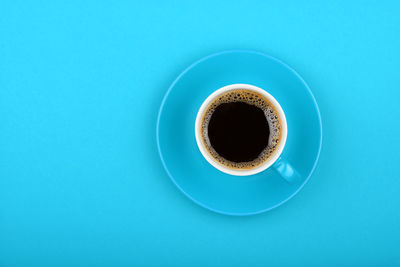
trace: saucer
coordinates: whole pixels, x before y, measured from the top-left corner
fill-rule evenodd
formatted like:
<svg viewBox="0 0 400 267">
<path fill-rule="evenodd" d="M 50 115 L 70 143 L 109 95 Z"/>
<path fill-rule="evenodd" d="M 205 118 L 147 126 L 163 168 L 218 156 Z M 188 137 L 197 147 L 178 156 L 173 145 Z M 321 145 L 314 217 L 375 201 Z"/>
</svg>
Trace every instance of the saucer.
<svg viewBox="0 0 400 267">
<path fill-rule="evenodd" d="M 214 212 L 230 215 L 250 215 L 268 211 L 281 205 L 293 197 L 305 185 L 316 166 L 322 145 L 322 130 L 321 119 L 317 103 L 311 91 L 303 79 L 290 67 L 281 61 L 263 53 L 244 50 L 231 50 L 210 55 L 199 60 L 191 65 L 178 76 L 169 88 L 162 102 L 158 115 L 156 135 L 159 154 L 163 165 L 168 175 L 176 186 L 190 199 L 199 205 Z M 283 179 L 275 169 L 270 168 L 258 174 L 244 177 L 228 175 L 211 166 L 201 154 L 196 144 L 194 128 L 197 112 L 205 99 L 214 91 L 226 85 L 239 83 L 255 85 L 267 91 L 279 102 L 286 115 L 288 131 L 286 144 L 281 157 L 289 162 L 294 169 L 299 173 L 300 177 L 295 183 L 290 183 Z"/>
</svg>

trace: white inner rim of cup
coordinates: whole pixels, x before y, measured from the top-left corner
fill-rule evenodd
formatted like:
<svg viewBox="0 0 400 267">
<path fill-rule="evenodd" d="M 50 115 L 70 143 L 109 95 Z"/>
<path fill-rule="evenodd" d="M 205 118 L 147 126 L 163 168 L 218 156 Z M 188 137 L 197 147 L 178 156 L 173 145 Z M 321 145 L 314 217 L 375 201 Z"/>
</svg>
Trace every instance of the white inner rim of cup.
<svg viewBox="0 0 400 267">
<path fill-rule="evenodd" d="M 263 171 L 269 167 L 278 159 L 282 152 L 286 142 L 287 134 L 287 125 L 286 118 L 283 111 L 281 107 L 274 97 L 264 90 L 256 86 L 251 85 L 247 84 L 231 84 L 233 85 L 228 85 L 221 88 L 212 93 L 203 103 L 200 108 L 197 114 L 195 125 L 195 133 L 196 141 L 200 151 L 206 160 L 213 166 L 217 169 L 223 172 L 231 175 L 242 176 L 252 175 Z M 220 95 L 228 91 L 235 90 L 237 89 L 243 89 L 253 91 L 262 95 L 267 98 L 276 109 L 280 117 L 281 121 L 282 132 L 281 136 L 281 140 L 274 154 L 270 156 L 268 160 L 263 163 L 262 164 L 250 169 L 232 169 L 220 163 L 213 158 L 209 153 L 205 147 L 201 139 L 201 134 L 200 132 L 202 119 L 203 115 L 207 108 L 210 103 Z"/>
</svg>

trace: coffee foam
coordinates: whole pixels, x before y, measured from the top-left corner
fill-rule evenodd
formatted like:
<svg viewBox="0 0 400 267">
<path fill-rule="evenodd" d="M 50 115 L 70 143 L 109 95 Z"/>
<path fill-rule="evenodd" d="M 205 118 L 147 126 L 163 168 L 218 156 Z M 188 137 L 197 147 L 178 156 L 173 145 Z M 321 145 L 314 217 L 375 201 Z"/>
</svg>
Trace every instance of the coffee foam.
<svg viewBox="0 0 400 267">
<path fill-rule="evenodd" d="M 203 143 L 207 149 L 208 153 L 217 161 L 223 165 L 233 169 L 252 169 L 266 162 L 276 150 L 281 140 L 282 127 L 279 115 L 272 103 L 262 95 L 253 91 L 242 89 L 234 89 L 220 95 L 208 105 L 203 115 L 201 122 L 201 138 Z M 226 159 L 219 155 L 211 145 L 208 135 L 208 126 L 212 115 L 217 106 L 223 103 L 230 103 L 233 102 L 244 102 L 248 104 L 256 106 L 263 110 L 269 125 L 270 133 L 268 145 L 260 154 L 257 159 L 247 162 L 233 162 Z"/>
</svg>

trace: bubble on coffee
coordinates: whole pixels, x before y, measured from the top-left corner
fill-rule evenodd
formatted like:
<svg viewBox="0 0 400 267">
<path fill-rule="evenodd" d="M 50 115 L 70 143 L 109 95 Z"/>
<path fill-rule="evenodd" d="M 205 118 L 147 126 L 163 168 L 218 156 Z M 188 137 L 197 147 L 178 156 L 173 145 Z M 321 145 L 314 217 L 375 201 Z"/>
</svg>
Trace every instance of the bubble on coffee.
<svg viewBox="0 0 400 267">
<path fill-rule="evenodd" d="M 275 152 L 279 145 L 281 138 L 282 127 L 279 115 L 276 109 L 268 99 L 259 93 L 245 89 L 234 89 L 220 95 L 207 106 L 202 118 L 201 125 L 201 138 L 203 143 L 207 149 L 208 153 L 217 161 L 223 165 L 233 169 L 249 169 L 257 167 L 267 161 Z M 239 154 L 239 160 L 231 158 L 222 150 L 217 151 L 215 141 L 213 147 L 212 140 L 209 135 L 209 127 L 213 120 L 213 115 L 218 113 L 219 110 L 224 110 L 224 112 L 234 112 L 234 109 L 239 107 L 253 110 L 252 112 L 256 112 L 263 113 L 266 126 L 260 127 L 268 127 L 268 131 L 264 131 L 264 135 L 260 137 L 260 142 L 263 147 L 258 148 L 262 151 L 256 150 L 256 154 L 249 158 L 241 159 Z M 224 129 L 220 130 L 226 136 L 218 136 L 222 133 L 215 133 L 221 140 L 230 139 L 233 135 L 234 139 L 229 144 L 230 147 L 241 144 L 246 148 L 246 144 L 253 139 L 253 134 L 259 134 L 259 130 L 260 126 L 256 126 L 252 132 L 246 132 L 245 135 L 239 135 L 234 132 L 224 132 Z M 229 120 L 231 124 L 235 124 L 235 115 L 232 117 L 224 118 L 224 120 Z M 245 127 L 240 128 L 243 125 L 238 125 L 239 131 L 246 131 Z M 244 136 L 248 140 L 243 140 L 240 136 Z"/>
</svg>

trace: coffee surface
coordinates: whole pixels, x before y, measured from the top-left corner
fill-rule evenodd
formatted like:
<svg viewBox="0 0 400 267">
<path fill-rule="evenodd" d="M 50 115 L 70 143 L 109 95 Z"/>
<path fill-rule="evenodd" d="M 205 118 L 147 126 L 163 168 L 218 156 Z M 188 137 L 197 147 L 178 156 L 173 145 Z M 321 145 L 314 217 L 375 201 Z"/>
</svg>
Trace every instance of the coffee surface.
<svg viewBox="0 0 400 267">
<path fill-rule="evenodd" d="M 239 89 L 235 89 L 227 92 L 219 96 L 208 105 L 202 119 L 201 138 L 209 154 L 220 163 L 230 168 L 237 169 L 246 169 L 253 168 L 265 162 L 274 152 L 278 146 L 281 136 L 281 124 L 279 116 L 273 105 L 262 95 L 251 90 Z"/>
<path fill-rule="evenodd" d="M 223 103 L 217 106 L 211 116 L 208 127 L 208 137 L 211 145 L 220 156 L 228 160 L 236 163 L 241 162 L 248 162 L 257 159 L 261 152 L 267 147 L 270 133 L 269 126 L 265 115 L 262 109 L 256 106 L 243 102 L 231 102 L 229 103 Z"/>
</svg>

